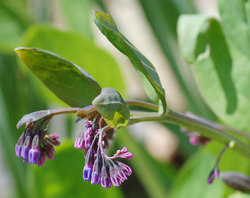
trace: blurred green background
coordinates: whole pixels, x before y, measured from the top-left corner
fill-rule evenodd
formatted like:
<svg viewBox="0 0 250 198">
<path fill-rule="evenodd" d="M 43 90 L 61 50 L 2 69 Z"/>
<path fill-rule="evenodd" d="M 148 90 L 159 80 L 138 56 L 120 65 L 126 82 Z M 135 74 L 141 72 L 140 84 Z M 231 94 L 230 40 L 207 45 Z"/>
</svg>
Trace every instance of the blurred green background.
<svg viewBox="0 0 250 198">
<path fill-rule="evenodd" d="M 30 0 L 0 0 L 0 143 L 0 198 L 38 198 L 113 197 L 135 197 L 139 198 L 184 197 L 200 198 L 205 197 L 225 197 L 233 191 L 225 187 L 220 180 L 210 186 L 206 185 L 206 179 L 214 164 L 216 155 L 223 146 L 213 143 L 204 149 L 193 147 L 188 143 L 188 138 L 181 133 L 179 127 L 170 124 L 148 123 L 138 124 L 117 131 L 115 140 L 110 149 L 110 153 L 126 145 L 135 156 L 128 162 L 134 171 L 132 175 L 120 188 L 111 188 L 106 190 L 101 187 L 84 182 L 82 178 L 82 171 L 84 164 L 84 152 L 74 149 L 73 144 L 75 137 L 83 128 L 83 123 L 74 124 L 75 115 L 60 116 L 52 121 L 48 132 L 59 133 L 62 144 L 56 150 L 55 160 L 47 161 L 44 166 L 39 168 L 31 165 L 25 165 L 20 158 L 15 156 L 15 145 L 24 128 L 17 130 L 15 125 L 23 115 L 35 111 L 51 108 L 66 107 L 63 103 L 52 94 L 22 63 L 14 52 L 15 47 L 36 47 L 51 51 L 60 55 L 82 67 L 90 73 L 99 83 L 103 87 L 112 87 L 118 90 L 124 98 L 148 100 L 138 78 L 130 65 L 129 61 L 112 46 L 93 24 L 92 17 L 92 9 L 101 10 L 111 14 L 119 29 L 155 66 L 166 92 L 167 102 L 172 109 L 182 112 L 189 111 L 214 121 L 216 117 L 207 106 L 200 95 L 194 79 L 191 67 L 185 63 L 178 48 L 177 37 L 177 19 L 181 14 L 206 13 L 219 17 L 215 1 L 167 0 Z M 230 170 L 235 167 L 239 170 L 246 170 L 249 166 L 246 160 L 240 157 L 235 152 L 228 152 L 223 157 L 222 168 Z M 235 163 L 227 163 L 231 157 L 235 159 Z"/>
</svg>

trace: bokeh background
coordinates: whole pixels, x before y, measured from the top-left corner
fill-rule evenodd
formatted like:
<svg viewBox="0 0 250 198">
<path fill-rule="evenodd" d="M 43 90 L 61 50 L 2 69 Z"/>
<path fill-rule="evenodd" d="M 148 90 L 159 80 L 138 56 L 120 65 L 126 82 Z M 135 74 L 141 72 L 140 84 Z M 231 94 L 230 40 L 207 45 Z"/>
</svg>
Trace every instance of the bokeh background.
<svg viewBox="0 0 250 198">
<path fill-rule="evenodd" d="M 133 99 L 148 100 L 139 79 L 131 66 L 129 60 L 113 47 L 95 26 L 92 17 L 92 9 L 107 12 L 111 14 L 119 29 L 155 66 L 166 92 L 166 97 L 169 107 L 180 112 L 189 111 L 212 120 L 216 119 L 199 94 L 193 75 L 191 67 L 184 62 L 178 48 L 176 28 L 178 17 L 182 14 L 205 13 L 219 18 L 215 0 L 87 0 L 0 0 L 0 164 L 0 198 L 81 197 L 153 197 L 157 198 L 174 196 L 175 191 L 183 184 L 177 180 L 185 180 L 185 175 L 192 174 L 190 168 L 192 163 L 198 164 L 201 169 L 193 180 L 205 180 L 213 164 L 214 156 L 209 154 L 198 156 L 184 167 L 186 171 L 182 170 L 183 164 L 191 158 L 198 152 L 199 148 L 190 146 L 188 139 L 180 131 L 179 127 L 170 124 L 148 123 L 141 123 L 117 131 L 116 138 L 111 147 L 109 152 L 113 152 L 118 148 L 126 146 L 134 153 L 134 158 L 130 160 L 129 164 L 135 172 L 120 188 L 113 188 L 105 190 L 100 186 L 93 186 L 83 181 L 82 176 L 82 169 L 84 165 L 84 153 L 73 148 L 73 140 L 83 128 L 83 123 L 74 124 L 75 116 L 59 116 L 52 121 L 48 131 L 52 133 L 59 133 L 62 145 L 56 149 L 55 160 L 49 161 L 41 168 L 25 164 L 15 156 L 15 145 L 24 128 L 17 130 L 15 125 L 23 115 L 35 111 L 66 106 L 49 91 L 21 62 L 14 52 L 14 48 L 22 46 L 27 47 L 37 47 L 57 53 L 87 70 L 103 87 L 114 87 L 122 94 L 125 99 Z M 220 193 L 221 182 L 214 191 Z M 180 169 L 183 173 L 178 173 Z"/>
</svg>

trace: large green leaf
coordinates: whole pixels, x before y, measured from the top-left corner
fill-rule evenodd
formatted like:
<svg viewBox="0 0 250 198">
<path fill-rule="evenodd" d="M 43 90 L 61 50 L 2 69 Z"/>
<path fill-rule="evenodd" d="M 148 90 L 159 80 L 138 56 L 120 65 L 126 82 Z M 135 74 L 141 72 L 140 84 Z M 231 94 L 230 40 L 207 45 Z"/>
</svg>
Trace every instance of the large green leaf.
<svg viewBox="0 0 250 198">
<path fill-rule="evenodd" d="M 50 26 L 41 24 L 37 24 L 32 26 L 27 30 L 23 36 L 22 41 L 22 46 L 29 47 L 35 47 L 50 51 L 58 54 L 69 60 L 77 65 L 82 67 L 92 75 L 98 82 L 102 87 L 112 87 L 119 91 L 123 96 L 124 92 L 124 87 L 125 87 L 122 74 L 119 67 L 115 61 L 108 53 L 103 50 L 99 48 L 91 41 L 85 38 L 81 35 L 71 32 L 64 32 Z M 46 99 L 47 101 L 54 102 L 58 103 L 60 101 L 52 93 L 48 92 L 47 88 L 40 82 L 33 79 L 35 84 L 34 87 L 39 90 L 38 94 L 42 99 Z M 21 64 L 23 70 L 27 68 L 27 67 Z M 34 75 L 32 74 L 29 76 L 34 77 Z"/>
<path fill-rule="evenodd" d="M 84 153 L 74 148 L 72 141 L 66 141 L 59 146 L 56 150 L 55 155 L 55 159 L 51 161 L 47 160 L 43 167 L 33 166 L 30 170 L 30 192 L 30 197 L 37 198 L 66 198 L 70 197 L 72 198 L 85 197 L 92 198 L 101 197 L 105 198 L 112 197 L 117 198 L 124 197 L 119 188 L 115 188 L 105 189 L 100 185 L 92 185 L 88 183 L 83 180 L 82 173 L 84 165 Z"/>
<path fill-rule="evenodd" d="M 217 21 L 216 20 L 205 15 L 182 15 L 179 20 L 178 29 L 179 41 L 183 56 L 187 62 L 192 63 L 198 67 L 202 67 L 199 60 L 199 55 L 205 53 L 207 43 L 210 48 L 210 54 L 211 62 L 218 76 L 218 79 L 224 91 L 226 101 L 227 101 L 226 113 L 230 114 L 234 113 L 237 107 L 237 99 L 236 92 L 233 81 L 231 76 L 232 66 L 232 61 L 227 44 L 224 37 L 223 33 Z"/>
<path fill-rule="evenodd" d="M 159 77 L 154 67 L 150 61 L 143 55 L 121 34 L 117 28 L 115 23 L 110 15 L 102 12 L 94 11 L 93 15 L 95 23 L 100 30 L 117 49 L 129 58 L 134 67 L 138 74 L 141 79 L 147 93 L 150 99 L 157 103 L 159 102 L 160 106 L 159 111 L 160 114 L 164 114 L 167 108 L 165 98 L 165 91 L 162 87 Z"/>
<path fill-rule="evenodd" d="M 188 160 L 180 170 L 175 178 L 172 188 L 171 194 L 170 198 L 181 198 L 185 197 L 200 198 L 221 198 L 223 194 L 224 190 L 224 184 L 218 179 L 214 180 L 213 184 L 209 185 L 207 184 L 207 180 L 208 176 L 214 165 L 215 161 L 214 157 L 211 154 L 204 152 L 197 153 Z"/>
<path fill-rule="evenodd" d="M 83 69 L 80 67 L 58 55 L 47 51 L 35 48 L 25 48 L 16 48 L 15 50 L 23 61 L 38 78 L 59 98 L 70 106 L 83 107 L 91 104 L 93 99 L 100 93 L 101 89 L 100 85 Z"/>
<path fill-rule="evenodd" d="M 207 102 L 218 117 L 224 122 L 230 125 L 243 130 L 249 133 L 250 129 L 249 123 L 250 119 L 249 113 L 250 107 L 249 99 L 250 101 L 249 87 L 250 63 L 249 26 L 247 18 L 249 15 L 249 2 L 242 0 L 219 0 L 219 9 L 221 16 L 221 26 L 216 20 L 211 18 L 203 23 L 209 23 L 206 34 L 201 43 L 207 43 L 209 46 L 203 54 L 201 50 L 200 53 L 196 54 L 192 45 L 190 46 L 194 51 L 190 54 L 195 54 L 194 58 L 189 58 L 192 62 L 199 86 L 202 93 Z M 179 31 L 179 41 L 184 39 L 188 40 L 190 39 L 199 44 L 199 36 L 202 31 L 198 33 L 193 31 L 193 28 L 186 29 L 186 31 Z M 188 25 L 183 23 L 185 22 L 193 25 L 189 27 L 194 27 L 195 22 L 194 18 L 201 17 L 199 14 L 194 16 L 184 16 L 180 18 L 179 25 L 179 30 L 183 29 L 183 27 Z M 200 30 L 203 28 L 194 28 Z M 197 25 L 201 27 L 201 25 L 197 23 Z M 182 49 L 184 48 L 181 44 Z"/>
<path fill-rule="evenodd" d="M 104 118 L 107 123 L 110 127 L 122 127 L 126 126 L 130 117 L 130 112 L 122 97 L 118 91 L 112 88 L 104 88 L 98 96 L 93 100 L 93 104 L 97 110 Z"/>
</svg>

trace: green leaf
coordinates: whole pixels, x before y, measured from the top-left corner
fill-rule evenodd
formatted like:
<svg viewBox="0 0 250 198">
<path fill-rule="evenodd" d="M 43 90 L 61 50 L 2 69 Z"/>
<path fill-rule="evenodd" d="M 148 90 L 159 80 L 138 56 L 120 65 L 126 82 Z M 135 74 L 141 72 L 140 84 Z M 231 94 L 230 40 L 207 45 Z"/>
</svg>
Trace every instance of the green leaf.
<svg viewBox="0 0 250 198">
<path fill-rule="evenodd" d="M 225 98 L 227 102 L 226 113 L 231 114 L 235 112 L 237 107 L 237 95 L 235 87 L 233 81 L 231 71 L 232 73 L 232 61 L 230 53 L 222 31 L 220 26 L 216 20 L 205 15 L 196 14 L 198 15 L 182 15 L 179 20 L 178 25 L 178 36 L 181 49 L 184 57 L 186 61 L 195 65 L 195 71 L 199 70 L 204 68 L 202 60 L 209 57 L 211 66 L 213 66 L 215 71 L 217 74 L 219 82 L 224 92 Z M 206 52 L 206 45 L 208 44 L 211 52 Z"/>
<path fill-rule="evenodd" d="M 167 107 L 165 99 L 165 91 L 162 87 L 159 77 L 154 67 L 151 62 L 134 47 L 118 30 L 115 23 L 110 15 L 102 12 L 94 11 L 93 14 L 94 20 L 97 26 L 100 30 L 117 49 L 129 58 L 135 69 L 141 79 L 147 94 L 151 100 L 157 103 L 159 102 L 160 107 L 159 112 L 161 115 L 165 113 Z"/>
<path fill-rule="evenodd" d="M 112 197 L 117 198 L 124 197 L 119 188 L 115 188 L 105 189 L 100 185 L 92 185 L 88 183 L 83 180 L 82 173 L 84 165 L 84 153 L 74 148 L 73 142 L 68 140 L 69 141 L 63 142 L 58 148 L 56 146 L 55 159 L 50 161 L 48 159 L 42 167 L 33 166 L 32 169 L 30 166 L 30 177 L 29 190 L 30 197 L 39 198 L 60 198 L 69 197 L 73 198 L 80 197 L 85 197 L 92 198 L 101 197 L 105 198 Z"/>
<path fill-rule="evenodd" d="M 38 78 L 59 98 L 70 106 L 83 107 L 91 104 L 93 99 L 100 93 L 101 89 L 100 85 L 83 69 L 73 63 L 58 55 L 44 50 L 33 48 L 16 48 L 15 50 L 23 61 Z"/>
<path fill-rule="evenodd" d="M 38 120 L 48 115 L 50 115 L 50 110 L 43 110 L 35 112 L 28 114 L 24 115 L 17 124 L 17 129 L 20 129 L 23 124 L 29 122 L 33 122 Z"/>
<path fill-rule="evenodd" d="M 122 94 L 124 94 L 125 86 L 122 74 L 118 65 L 112 57 L 105 51 L 97 47 L 94 42 L 87 39 L 80 35 L 73 32 L 64 32 L 53 27 L 47 25 L 41 24 L 37 24 L 30 27 L 24 34 L 22 40 L 22 46 L 27 47 L 35 47 L 46 50 L 56 53 L 88 71 L 98 82 L 102 87 L 112 87 L 119 91 Z M 55 97 L 39 80 L 35 80 L 33 73 L 30 72 L 24 64 L 20 60 L 20 65 L 23 73 L 30 76 L 35 83 L 31 85 L 37 90 L 36 94 L 43 100 L 51 102 L 60 103 L 60 100 Z"/>
<path fill-rule="evenodd" d="M 188 159 L 188 160 L 180 170 L 175 178 L 170 195 L 171 198 L 181 198 L 185 197 L 200 198 L 200 197 L 205 198 L 221 198 L 223 194 L 224 190 L 224 186 L 221 180 L 217 179 L 214 180 L 213 184 L 207 185 L 207 179 L 214 165 L 215 161 L 214 157 L 210 154 L 206 152 L 200 152 Z"/>
<path fill-rule="evenodd" d="M 249 89 L 250 77 L 250 49 L 249 30 L 250 26 L 249 22 L 250 16 L 250 5 L 249 1 L 241 0 L 219 0 L 218 3 L 219 10 L 221 17 L 220 25 L 213 19 L 210 20 L 210 30 L 208 33 L 208 39 L 210 46 L 210 50 L 207 50 L 206 53 L 200 54 L 194 62 L 194 69 L 201 92 L 209 105 L 216 115 L 225 123 L 250 133 L 250 117 L 248 112 L 250 111 L 250 94 Z"/>
<path fill-rule="evenodd" d="M 119 92 L 112 88 L 104 88 L 98 96 L 93 100 L 93 104 L 98 112 L 102 115 L 109 126 L 113 128 L 116 127 L 122 127 L 126 126 L 130 117 L 130 112 L 122 97 L 119 93 Z"/>
<path fill-rule="evenodd" d="M 181 51 L 184 58 L 186 62 L 191 63 L 193 63 L 201 53 L 205 52 L 207 40 L 206 36 L 209 26 L 208 26 L 210 18 L 209 16 L 200 14 L 201 15 L 181 15 L 178 21 L 178 40 Z"/>
</svg>

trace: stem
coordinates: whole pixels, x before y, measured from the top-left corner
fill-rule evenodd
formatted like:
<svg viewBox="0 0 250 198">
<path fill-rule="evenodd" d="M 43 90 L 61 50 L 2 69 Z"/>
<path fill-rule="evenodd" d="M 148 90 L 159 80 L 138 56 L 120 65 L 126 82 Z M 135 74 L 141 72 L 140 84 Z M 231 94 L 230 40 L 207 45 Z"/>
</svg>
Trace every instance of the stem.
<svg viewBox="0 0 250 198">
<path fill-rule="evenodd" d="M 109 125 L 106 125 L 106 126 L 100 129 L 99 134 L 98 144 L 101 150 L 101 155 L 106 155 L 103 148 L 102 143 L 103 133 L 108 130 L 110 129 Z"/>
<path fill-rule="evenodd" d="M 158 111 L 159 106 L 155 104 L 150 103 L 142 101 L 132 100 L 125 100 L 125 103 L 128 105 L 133 105 L 143 107 L 157 111 Z"/>
<path fill-rule="evenodd" d="M 246 133 L 242 131 L 228 126 L 222 125 L 218 125 L 218 127 L 217 125 L 218 129 L 225 130 L 227 131 L 236 133 L 241 135 L 245 137 L 249 140 L 250 140 L 250 135 L 249 135 Z"/>
<path fill-rule="evenodd" d="M 50 110 L 50 114 L 48 115 L 54 116 L 55 115 L 62 114 L 75 113 L 80 110 L 82 109 L 80 108 L 74 107 L 76 108 L 72 107 L 74 108 L 61 108 L 53 110 Z"/>
<path fill-rule="evenodd" d="M 154 121 L 167 122 L 175 124 L 187 129 L 191 131 L 195 131 L 208 138 L 215 140 L 224 144 L 226 144 L 232 141 L 236 142 L 235 143 L 233 147 L 235 150 L 248 157 L 250 157 L 250 145 L 247 144 L 239 139 L 228 133 L 224 131 L 202 122 L 193 118 L 191 118 L 183 114 L 175 112 L 169 109 L 168 110 L 168 111 L 165 115 L 161 116 L 157 113 L 149 113 L 142 115 L 136 115 L 130 118 L 129 123 L 130 124 L 134 124 L 139 122 L 148 121 Z"/>
</svg>

